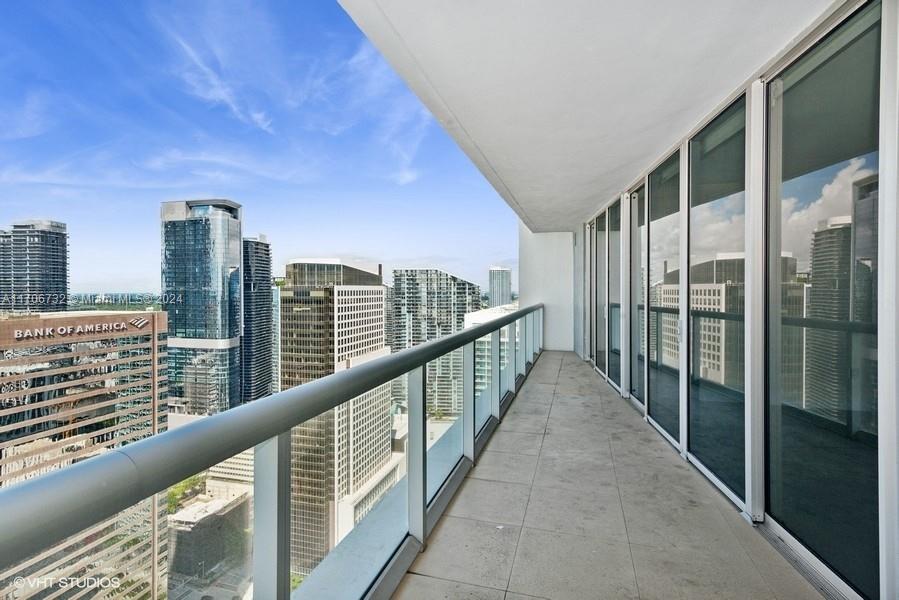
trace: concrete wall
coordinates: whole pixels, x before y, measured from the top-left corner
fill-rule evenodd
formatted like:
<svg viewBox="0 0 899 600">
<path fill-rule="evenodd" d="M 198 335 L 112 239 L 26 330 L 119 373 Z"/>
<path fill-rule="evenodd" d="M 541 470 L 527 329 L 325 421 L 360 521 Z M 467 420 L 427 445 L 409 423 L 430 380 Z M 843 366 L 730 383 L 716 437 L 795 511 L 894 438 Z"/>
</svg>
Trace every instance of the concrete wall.
<svg viewBox="0 0 899 600">
<path fill-rule="evenodd" d="M 520 307 L 542 302 L 545 306 L 544 333 L 544 349 L 570 351 L 574 349 L 574 249 L 574 234 L 570 232 L 532 233 L 523 224 L 519 222 L 519 283 Z"/>
</svg>

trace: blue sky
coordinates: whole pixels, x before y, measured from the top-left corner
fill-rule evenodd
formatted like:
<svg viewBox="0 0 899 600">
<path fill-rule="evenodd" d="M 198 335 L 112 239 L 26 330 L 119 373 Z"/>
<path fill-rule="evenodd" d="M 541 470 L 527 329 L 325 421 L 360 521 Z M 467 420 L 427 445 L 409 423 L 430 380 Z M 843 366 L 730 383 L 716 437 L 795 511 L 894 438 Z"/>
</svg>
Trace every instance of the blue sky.
<svg viewBox="0 0 899 600">
<path fill-rule="evenodd" d="M 54 218 L 70 226 L 71 291 L 159 289 L 159 204 L 164 200 L 225 196 L 244 204 L 244 235 L 266 233 L 272 243 L 276 273 L 291 256 L 341 256 L 383 262 L 386 268 L 434 266 L 486 285 L 488 267 L 497 264 L 517 269 L 517 218 L 369 43 L 334 0 L 258 2 L 8 2 L 0 4 L 0 226 L 25 218 Z"/>
</svg>

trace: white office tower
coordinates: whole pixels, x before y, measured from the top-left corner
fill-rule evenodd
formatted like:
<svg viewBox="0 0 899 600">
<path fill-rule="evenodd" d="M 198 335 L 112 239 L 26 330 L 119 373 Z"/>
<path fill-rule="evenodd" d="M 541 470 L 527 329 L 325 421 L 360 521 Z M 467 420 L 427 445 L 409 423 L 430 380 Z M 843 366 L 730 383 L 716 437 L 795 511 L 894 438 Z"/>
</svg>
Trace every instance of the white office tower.
<svg viewBox="0 0 899 600">
<path fill-rule="evenodd" d="M 510 269 L 499 267 L 491 267 L 489 271 L 489 307 L 503 306 L 512 302 L 511 271 Z"/>
</svg>

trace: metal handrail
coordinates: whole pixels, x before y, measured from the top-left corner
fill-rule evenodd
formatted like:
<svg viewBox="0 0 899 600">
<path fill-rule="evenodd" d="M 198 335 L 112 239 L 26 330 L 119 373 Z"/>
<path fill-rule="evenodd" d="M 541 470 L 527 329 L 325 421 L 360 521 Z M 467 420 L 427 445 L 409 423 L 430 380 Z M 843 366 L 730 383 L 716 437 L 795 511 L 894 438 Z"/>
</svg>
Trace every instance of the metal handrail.
<svg viewBox="0 0 899 600">
<path fill-rule="evenodd" d="M 379 358 L 223 412 L 109 451 L 104 454 L 0 490 L 0 568 L 6 568 L 165 489 L 282 433 L 341 404 L 483 337 L 544 307 L 538 304 L 513 312 L 486 323 Z"/>
</svg>

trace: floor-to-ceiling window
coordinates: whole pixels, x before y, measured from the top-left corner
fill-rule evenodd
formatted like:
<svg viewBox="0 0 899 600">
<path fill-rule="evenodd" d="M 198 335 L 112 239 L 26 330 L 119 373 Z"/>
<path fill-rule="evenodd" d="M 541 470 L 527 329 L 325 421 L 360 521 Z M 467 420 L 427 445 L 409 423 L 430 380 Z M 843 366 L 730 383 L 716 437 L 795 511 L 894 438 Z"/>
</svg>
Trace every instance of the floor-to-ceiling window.
<svg viewBox="0 0 899 600">
<path fill-rule="evenodd" d="M 875 3 L 866 5 L 768 84 L 769 225 L 768 286 L 768 459 L 767 504 L 769 514 L 865 596 L 876 597 L 878 593 L 877 353 L 876 314 L 877 297 L 878 129 L 880 5 Z"/>
<path fill-rule="evenodd" d="M 649 175 L 649 287 L 649 323 L 650 327 L 649 396 L 648 410 L 650 417 L 675 439 L 679 438 L 679 298 L 681 286 L 681 276 L 679 268 L 680 246 L 679 200 L 680 196 L 680 153 L 676 152 Z"/>
<path fill-rule="evenodd" d="M 745 493 L 744 364 L 745 165 L 745 98 L 741 97 L 717 117 L 690 141 L 689 304 L 689 359 L 688 450 L 696 457 L 739 497 L 743 498 Z"/>
<path fill-rule="evenodd" d="M 606 270 L 607 238 L 606 231 L 606 213 L 602 213 L 595 221 L 595 271 L 597 275 L 595 279 L 595 307 L 594 312 L 595 330 L 594 359 L 596 365 L 604 374 L 607 370 L 606 361 L 606 288 L 605 274 Z"/>
<path fill-rule="evenodd" d="M 597 272 L 595 263 L 594 232 L 595 221 L 591 221 L 584 226 L 585 235 L 584 252 L 584 262 L 586 287 L 585 300 L 585 330 L 584 334 L 585 344 L 585 352 L 589 359 L 595 362 L 595 322 L 596 318 L 595 309 L 596 278 Z"/>
<path fill-rule="evenodd" d="M 642 186 L 630 195 L 630 221 L 630 299 L 630 396 L 642 403 L 645 397 L 644 389 L 645 357 L 645 317 L 646 313 L 645 290 L 646 281 L 643 249 L 646 244 L 646 226 L 645 191 Z"/>
<path fill-rule="evenodd" d="M 611 381 L 620 386 L 621 380 L 621 254 L 622 249 L 621 230 L 621 201 L 617 201 L 608 209 L 608 304 L 608 376 Z"/>
</svg>

